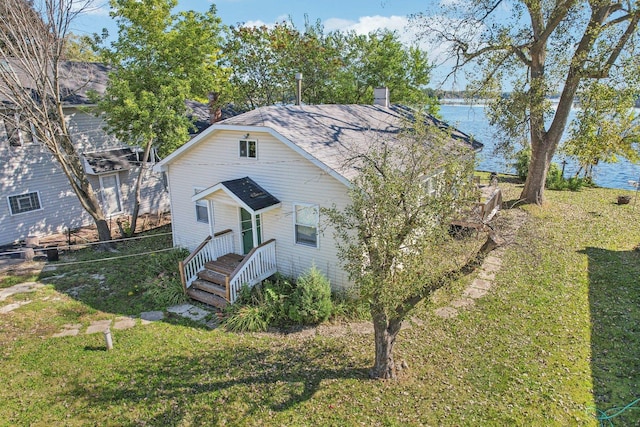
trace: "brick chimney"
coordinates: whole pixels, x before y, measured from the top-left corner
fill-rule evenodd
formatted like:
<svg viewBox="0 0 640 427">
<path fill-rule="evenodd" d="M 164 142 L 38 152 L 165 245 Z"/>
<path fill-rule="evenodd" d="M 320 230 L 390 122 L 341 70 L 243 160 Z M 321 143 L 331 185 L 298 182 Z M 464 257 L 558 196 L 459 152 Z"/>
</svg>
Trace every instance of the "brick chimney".
<svg viewBox="0 0 640 427">
<path fill-rule="evenodd" d="M 375 88 L 374 91 L 374 105 L 378 105 L 389 108 L 390 104 L 389 90 L 387 87 L 383 87 L 381 88 Z"/>
</svg>

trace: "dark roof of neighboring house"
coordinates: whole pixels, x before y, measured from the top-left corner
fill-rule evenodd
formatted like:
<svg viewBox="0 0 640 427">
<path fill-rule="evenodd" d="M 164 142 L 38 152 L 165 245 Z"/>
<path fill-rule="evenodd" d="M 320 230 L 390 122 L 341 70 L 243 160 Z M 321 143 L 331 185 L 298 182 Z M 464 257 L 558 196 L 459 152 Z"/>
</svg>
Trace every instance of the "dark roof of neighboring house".
<svg viewBox="0 0 640 427">
<path fill-rule="evenodd" d="M 59 63 L 59 71 L 60 93 L 64 104 L 71 105 L 77 105 L 92 104 L 88 94 L 92 91 L 99 93 L 103 93 L 106 87 L 108 76 L 108 67 L 103 64 L 97 63 L 63 61 Z M 25 70 L 25 65 L 20 60 L 14 59 L 6 63 L 2 64 L 2 72 L 14 72 L 19 79 L 24 88 L 36 91 L 36 83 Z M 0 95 L 0 101 L 6 104 L 8 100 Z"/>
<path fill-rule="evenodd" d="M 93 170 L 94 174 L 98 174 L 130 169 L 131 165 L 139 162 L 137 154 L 130 148 L 122 148 L 98 152 L 82 154 Z"/>
<path fill-rule="evenodd" d="M 246 177 L 222 182 L 220 183 L 224 186 L 254 211 L 259 211 L 266 208 L 280 203 L 280 201 L 261 187 L 249 177 Z"/>
<path fill-rule="evenodd" d="M 411 108 L 395 105 L 388 107 L 377 105 L 296 105 L 292 106 L 274 106 L 262 107 L 216 123 L 221 128 L 228 126 L 238 126 L 265 127 L 271 129 L 347 179 L 352 179 L 358 171 L 346 160 L 355 153 L 364 153 L 372 144 L 389 142 L 403 137 L 403 133 L 415 120 L 417 113 Z M 460 146 L 477 151 L 482 150 L 483 144 L 466 134 L 429 114 L 421 114 L 425 123 L 448 133 L 450 137 L 449 147 Z"/>
</svg>

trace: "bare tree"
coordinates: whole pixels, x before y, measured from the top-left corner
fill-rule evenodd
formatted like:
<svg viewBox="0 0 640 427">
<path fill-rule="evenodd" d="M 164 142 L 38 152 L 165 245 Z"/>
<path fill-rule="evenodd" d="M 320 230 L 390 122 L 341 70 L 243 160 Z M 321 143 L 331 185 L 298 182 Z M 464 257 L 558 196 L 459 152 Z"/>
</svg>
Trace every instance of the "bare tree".
<svg viewBox="0 0 640 427">
<path fill-rule="evenodd" d="M 521 197 L 529 203 L 541 204 L 544 200 L 544 189 L 547 172 L 567 124 L 572 105 L 581 85 L 596 81 L 611 85 L 610 76 L 615 69 L 637 64 L 638 23 L 640 19 L 640 7 L 636 0 L 568 0 L 556 1 L 528 0 L 472 0 L 443 9 L 445 18 L 436 19 L 426 14 L 415 15 L 414 21 L 425 25 L 425 33 L 436 37 L 441 45 L 450 47 L 450 52 L 455 61 L 454 71 L 470 70 L 472 81 L 479 94 L 490 99 L 489 116 L 504 132 L 507 140 L 521 142 L 527 135 L 531 148 L 531 157 L 526 181 Z M 558 93 L 558 108 L 553 109 L 548 98 Z"/>
<path fill-rule="evenodd" d="M 91 83 L 92 76 L 74 67 L 84 67 L 81 63 L 74 64 L 64 62 L 65 45 L 71 24 L 76 17 L 91 5 L 91 0 L 78 1 L 70 0 L 3 0 L 0 10 L 0 88 L 1 109 L 0 117 L 9 127 L 16 126 L 23 132 L 29 133 L 48 149 L 66 176 L 81 205 L 92 217 L 97 227 L 100 241 L 107 241 L 111 239 L 110 231 L 100 204 L 84 170 L 82 160 L 73 142 L 65 119 L 64 108 L 65 100 L 72 99 L 76 91 L 85 90 Z"/>
</svg>

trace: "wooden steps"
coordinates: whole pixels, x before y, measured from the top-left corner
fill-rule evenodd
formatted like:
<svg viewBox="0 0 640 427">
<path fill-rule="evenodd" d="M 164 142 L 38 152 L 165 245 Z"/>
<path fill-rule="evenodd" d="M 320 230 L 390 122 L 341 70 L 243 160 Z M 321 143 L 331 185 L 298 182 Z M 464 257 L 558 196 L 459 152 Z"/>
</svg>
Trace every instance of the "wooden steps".
<svg viewBox="0 0 640 427">
<path fill-rule="evenodd" d="M 187 288 L 187 294 L 190 298 L 218 308 L 223 309 L 229 304 L 225 299 L 213 294 L 197 289 L 193 287 Z"/>
<path fill-rule="evenodd" d="M 220 273 L 224 275 L 228 275 L 232 274 L 235 269 L 245 257 L 235 254 L 227 254 L 220 257 L 216 260 L 205 263 L 205 269 Z"/>
<path fill-rule="evenodd" d="M 195 280 L 187 290 L 189 297 L 193 299 L 216 307 L 222 309 L 228 305 L 226 288 L 229 282 L 231 275 L 244 258 L 243 256 L 231 253 L 221 256 L 216 260 L 205 263 L 205 269 L 197 273 L 198 279 Z"/>
<path fill-rule="evenodd" d="M 204 280 L 198 279 L 193 282 L 191 287 L 205 292 L 213 294 L 226 299 L 226 286 L 223 284 L 221 285 Z"/>
</svg>

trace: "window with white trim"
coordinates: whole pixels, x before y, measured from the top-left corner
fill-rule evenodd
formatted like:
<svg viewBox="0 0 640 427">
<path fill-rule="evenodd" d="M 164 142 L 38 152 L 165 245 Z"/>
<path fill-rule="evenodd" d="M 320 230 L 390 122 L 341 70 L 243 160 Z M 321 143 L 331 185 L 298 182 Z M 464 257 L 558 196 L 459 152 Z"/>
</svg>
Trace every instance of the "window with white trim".
<svg viewBox="0 0 640 427">
<path fill-rule="evenodd" d="M 428 196 L 436 196 L 441 191 L 442 183 L 442 178 L 445 172 L 441 171 L 431 176 L 424 181 L 424 185 L 425 191 Z"/>
<path fill-rule="evenodd" d="M 239 140 L 239 156 L 242 158 L 257 158 L 257 144 L 256 140 Z"/>
<path fill-rule="evenodd" d="M 314 247 L 318 247 L 318 235 L 319 213 L 319 209 L 317 205 L 305 204 L 294 204 L 294 225 L 295 243 L 298 244 Z"/>
<path fill-rule="evenodd" d="M 41 209 L 41 205 L 38 192 L 32 192 L 19 195 L 8 196 L 8 201 L 11 213 L 11 215 L 15 215 L 27 212 Z"/>
<path fill-rule="evenodd" d="M 197 222 L 205 223 L 209 224 L 208 201 L 203 199 L 201 200 L 197 200 L 195 203 L 196 218 Z M 204 190 L 204 188 L 194 188 L 194 195 Z"/>
</svg>

